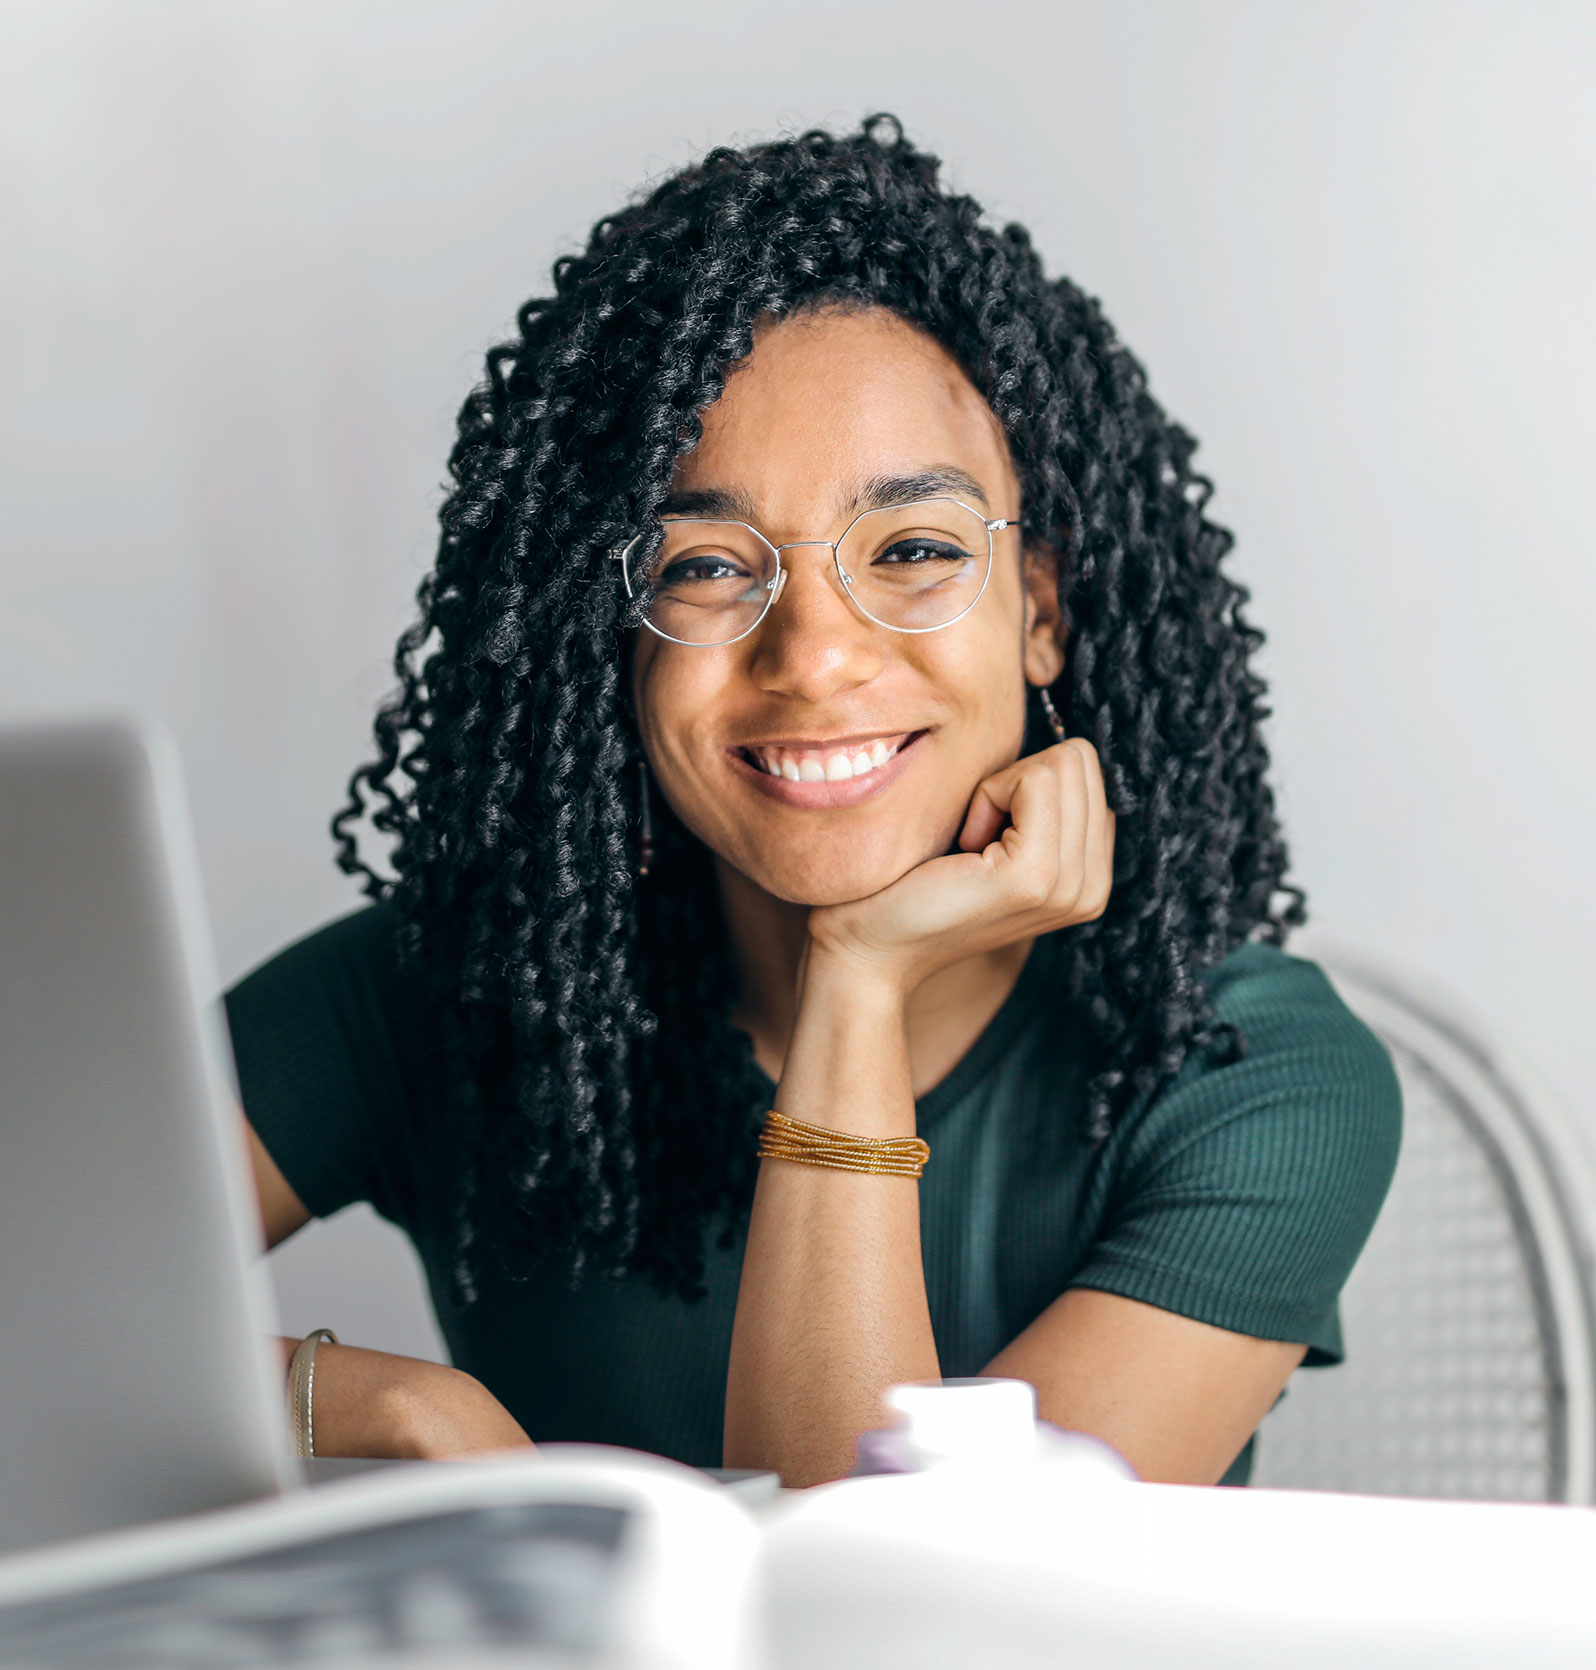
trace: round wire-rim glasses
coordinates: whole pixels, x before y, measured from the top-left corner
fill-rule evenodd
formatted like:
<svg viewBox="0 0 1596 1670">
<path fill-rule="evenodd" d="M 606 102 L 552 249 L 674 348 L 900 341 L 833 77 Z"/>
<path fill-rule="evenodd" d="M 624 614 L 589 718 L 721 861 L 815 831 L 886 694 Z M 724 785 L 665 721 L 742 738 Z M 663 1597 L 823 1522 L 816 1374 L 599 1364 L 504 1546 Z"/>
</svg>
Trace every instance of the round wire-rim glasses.
<svg viewBox="0 0 1596 1670">
<path fill-rule="evenodd" d="M 746 627 L 729 637 L 711 640 L 680 638 L 665 631 L 645 614 L 642 624 L 662 639 L 689 647 L 722 647 L 740 641 L 759 627 L 783 589 L 782 553 L 789 549 L 811 547 L 830 549 L 834 568 L 845 595 L 866 619 L 888 630 L 917 635 L 940 630 L 964 618 L 982 597 L 991 577 L 995 533 L 1011 527 L 1020 530 L 1023 524 L 1016 518 L 988 518 L 952 495 L 932 495 L 870 508 L 860 512 L 834 541 L 804 540 L 775 545 L 750 524 L 734 518 L 679 516 L 661 518 L 662 525 L 678 522 L 743 529 L 771 554 L 774 566 L 763 586 L 764 598 L 758 612 Z M 839 551 L 855 528 L 867 519 L 931 504 L 952 504 L 968 514 L 986 531 L 986 561 L 979 588 L 964 606 L 946 620 L 925 626 L 908 626 L 881 619 L 861 602 L 852 577 L 843 566 Z M 632 554 L 647 534 L 639 534 L 611 556 L 620 562 L 628 598 L 638 598 L 632 575 Z"/>
</svg>

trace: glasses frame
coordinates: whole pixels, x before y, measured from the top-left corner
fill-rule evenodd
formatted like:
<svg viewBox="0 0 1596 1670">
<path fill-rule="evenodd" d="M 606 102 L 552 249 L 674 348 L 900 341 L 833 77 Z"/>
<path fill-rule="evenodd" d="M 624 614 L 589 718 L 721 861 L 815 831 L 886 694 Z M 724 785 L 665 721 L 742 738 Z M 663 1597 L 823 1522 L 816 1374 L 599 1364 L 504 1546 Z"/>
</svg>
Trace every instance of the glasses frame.
<svg viewBox="0 0 1596 1670">
<path fill-rule="evenodd" d="M 775 545 L 750 524 L 737 519 L 681 516 L 660 518 L 662 522 L 688 521 L 714 526 L 738 526 L 750 533 L 774 555 L 775 571 L 766 585 L 766 596 L 760 612 L 745 630 L 725 640 L 699 641 L 680 639 L 666 633 L 645 616 L 643 625 L 663 640 L 695 648 L 727 647 L 749 636 L 763 622 L 783 588 L 782 552 L 793 548 L 824 547 L 831 551 L 834 568 L 845 595 L 866 619 L 887 630 L 916 635 L 942 630 L 964 618 L 985 593 L 992 571 L 995 533 L 1008 528 L 1023 529 L 1020 519 L 985 517 L 973 507 L 949 495 L 932 495 L 875 507 L 859 513 L 834 541 L 804 540 Z M 952 503 L 975 517 L 986 530 L 988 545 L 987 563 L 980 588 L 970 602 L 950 620 L 926 627 L 896 626 L 871 614 L 853 592 L 853 580 L 840 563 L 840 545 L 864 518 L 921 504 Z M 627 597 L 636 599 L 630 572 L 630 556 L 644 535 L 638 534 L 610 558 L 620 561 Z"/>
</svg>

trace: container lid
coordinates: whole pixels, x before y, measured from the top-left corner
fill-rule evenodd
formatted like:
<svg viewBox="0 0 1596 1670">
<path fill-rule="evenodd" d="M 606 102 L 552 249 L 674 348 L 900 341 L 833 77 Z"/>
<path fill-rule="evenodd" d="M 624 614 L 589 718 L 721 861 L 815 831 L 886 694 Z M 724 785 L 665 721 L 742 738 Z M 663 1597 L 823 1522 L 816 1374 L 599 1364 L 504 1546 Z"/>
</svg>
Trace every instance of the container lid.
<svg viewBox="0 0 1596 1670">
<path fill-rule="evenodd" d="M 966 1460 L 984 1464 L 1034 1460 L 1038 1447 L 1036 1391 L 1028 1381 L 991 1377 L 901 1383 L 888 1389 L 886 1405 L 902 1417 L 896 1434 L 911 1459 L 921 1465 Z"/>
</svg>

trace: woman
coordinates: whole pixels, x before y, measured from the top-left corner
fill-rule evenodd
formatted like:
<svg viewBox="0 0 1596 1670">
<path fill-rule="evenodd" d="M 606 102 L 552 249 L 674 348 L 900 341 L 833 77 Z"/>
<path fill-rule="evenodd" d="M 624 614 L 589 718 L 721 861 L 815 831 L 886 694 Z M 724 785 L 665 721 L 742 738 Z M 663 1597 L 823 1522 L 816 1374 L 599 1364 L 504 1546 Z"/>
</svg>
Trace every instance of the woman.
<svg viewBox="0 0 1596 1670">
<path fill-rule="evenodd" d="M 1156 1480 L 1244 1480 L 1252 1433 L 1298 1363 L 1338 1359 L 1337 1295 L 1380 1206 L 1398 1146 L 1399 1102 L 1388 1060 L 1315 969 L 1280 949 L 1302 914 L 1268 788 L 1256 648 L 1192 452 L 1091 300 L 1044 273 L 1023 229 L 992 230 L 884 116 L 841 139 L 823 133 L 710 155 L 596 228 L 585 253 L 556 263 L 554 296 L 529 302 L 462 411 L 438 558 L 395 660 L 402 684 L 333 829 L 374 904 L 281 953 L 228 995 L 268 1238 L 361 1198 L 404 1227 L 420 1252 L 455 1368 L 329 1345 L 316 1364 L 316 1437 L 324 1453 L 447 1454 L 539 1439 L 601 1440 L 813 1482 L 844 1473 L 890 1382 L 987 1372 L 1032 1380 L 1047 1418 L 1101 1436 Z M 368 867 L 351 831 L 372 799 L 395 874 Z"/>
</svg>

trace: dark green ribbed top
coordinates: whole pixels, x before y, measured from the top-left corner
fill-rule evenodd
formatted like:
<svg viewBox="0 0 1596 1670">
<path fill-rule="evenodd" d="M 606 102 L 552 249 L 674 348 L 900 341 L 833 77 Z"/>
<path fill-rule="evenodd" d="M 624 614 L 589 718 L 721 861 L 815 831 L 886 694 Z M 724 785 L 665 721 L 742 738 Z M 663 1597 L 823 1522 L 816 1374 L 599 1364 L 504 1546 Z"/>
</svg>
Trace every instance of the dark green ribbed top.
<svg viewBox="0 0 1596 1670">
<path fill-rule="evenodd" d="M 1012 994 L 966 1056 L 916 1107 L 932 1155 L 921 1184 L 922 1244 L 931 1317 L 944 1375 L 972 1376 L 1068 1287 L 1100 1288 L 1252 1336 L 1307 1343 L 1310 1365 L 1341 1360 L 1337 1297 L 1382 1204 L 1399 1147 L 1400 1096 L 1384 1047 L 1343 1005 L 1318 967 L 1261 943 L 1239 948 L 1210 977 L 1218 1018 L 1242 1028 L 1248 1054 L 1230 1065 L 1197 1059 L 1096 1146 L 1081 1133 L 1089 1036 L 1061 989 L 1057 935 L 1038 940 Z M 435 1026 L 415 981 L 398 969 L 387 910 L 370 906 L 288 947 L 235 986 L 225 999 L 245 1112 L 296 1193 L 318 1217 L 363 1199 L 406 1231 L 419 1253 L 454 1362 L 489 1386 L 534 1439 L 595 1441 L 653 1451 L 701 1466 L 720 1465 L 725 1377 L 742 1249 L 710 1250 L 703 1300 L 664 1297 L 643 1279 L 592 1278 L 573 1290 L 555 1260 L 523 1281 L 489 1280 L 469 1310 L 447 1299 L 447 1190 L 455 1169 Z M 1228 1478 L 1246 1478 L 1247 1451 Z"/>
</svg>

